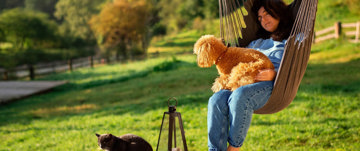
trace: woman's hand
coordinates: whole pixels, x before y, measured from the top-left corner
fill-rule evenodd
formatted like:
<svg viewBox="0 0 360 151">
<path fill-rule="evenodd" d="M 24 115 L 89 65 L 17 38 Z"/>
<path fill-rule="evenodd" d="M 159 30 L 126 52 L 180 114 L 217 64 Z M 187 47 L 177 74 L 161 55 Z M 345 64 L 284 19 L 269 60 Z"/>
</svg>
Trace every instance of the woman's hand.
<svg viewBox="0 0 360 151">
<path fill-rule="evenodd" d="M 256 75 L 255 79 L 257 82 L 262 81 L 270 81 L 274 80 L 276 75 L 276 71 L 272 69 L 262 69 L 264 70 L 259 70 L 259 73 Z"/>
</svg>

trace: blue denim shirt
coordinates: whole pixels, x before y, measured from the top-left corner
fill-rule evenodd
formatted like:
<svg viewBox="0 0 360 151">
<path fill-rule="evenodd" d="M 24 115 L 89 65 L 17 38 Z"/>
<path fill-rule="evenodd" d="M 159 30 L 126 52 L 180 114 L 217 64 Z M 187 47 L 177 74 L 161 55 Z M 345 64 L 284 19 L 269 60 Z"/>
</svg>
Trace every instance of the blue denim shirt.
<svg viewBox="0 0 360 151">
<path fill-rule="evenodd" d="M 251 48 L 259 51 L 266 55 L 271 61 L 273 64 L 275 68 L 275 71 L 278 71 L 282 58 L 284 50 L 285 44 L 286 44 L 286 40 L 280 41 L 274 41 L 272 38 L 268 39 L 261 39 L 261 38 L 251 42 L 248 46 L 248 48 Z"/>
</svg>

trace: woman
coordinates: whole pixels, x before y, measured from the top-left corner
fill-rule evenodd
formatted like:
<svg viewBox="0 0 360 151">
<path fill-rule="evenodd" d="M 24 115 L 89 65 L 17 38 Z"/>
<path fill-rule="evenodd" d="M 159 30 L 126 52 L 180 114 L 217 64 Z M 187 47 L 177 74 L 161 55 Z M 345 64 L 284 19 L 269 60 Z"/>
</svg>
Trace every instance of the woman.
<svg viewBox="0 0 360 151">
<path fill-rule="evenodd" d="M 286 41 L 290 33 L 292 27 L 293 21 L 290 16 L 288 6 L 281 0 L 255 0 L 252 9 L 253 13 L 257 14 L 258 18 L 257 22 L 260 28 L 257 34 L 260 39 L 254 41 L 249 44 L 248 48 L 253 48 L 267 55 L 274 65 L 276 70 L 269 69 L 261 70 L 256 77 L 257 83 L 252 84 L 240 87 L 232 92 L 228 90 L 221 90 L 215 93 L 210 97 L 208 107 L 208 146 L 210 151 L 238 151 L 241 146 L 242 146 L 249 128 L 253 112 L 265 105 L 271 94 L 275 77 L 281 61 Z M 227 142 L 230 145 L 227 147 Z"/>
</svg>

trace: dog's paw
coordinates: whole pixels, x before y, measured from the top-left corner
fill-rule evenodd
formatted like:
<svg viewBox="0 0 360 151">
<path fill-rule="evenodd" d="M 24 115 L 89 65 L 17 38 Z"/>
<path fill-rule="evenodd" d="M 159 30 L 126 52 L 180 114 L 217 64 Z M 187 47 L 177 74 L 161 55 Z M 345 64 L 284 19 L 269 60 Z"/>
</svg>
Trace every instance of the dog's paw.
<svg viewBox="0 0 360 151">
<path fill-rule="evenodd" d="M 216 78 L 214 83 L 213 84 L 212 88 L 211 88 L 213 92 L 217 92 L 221 90 L 222 89 L 229 89 L 231 88 L 227 87 L 228 80 L 228 76 L 221 76 L 217 78 Z"/>
<path fill-rule="evenodd" d="M 211 89 L 214 93 L 220 91 L 222 88 L 221 84 L 217 82 L 214 82 L 212 88 Z"/>
</svg>

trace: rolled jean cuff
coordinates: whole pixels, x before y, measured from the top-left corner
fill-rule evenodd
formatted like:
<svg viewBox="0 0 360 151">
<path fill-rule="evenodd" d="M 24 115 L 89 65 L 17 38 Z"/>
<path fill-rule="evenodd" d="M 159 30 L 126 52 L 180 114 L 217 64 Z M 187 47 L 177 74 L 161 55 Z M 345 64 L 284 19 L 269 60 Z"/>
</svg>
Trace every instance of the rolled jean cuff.
<svg viewBox="0 0 360 151">
<path fill-rule="evenodd" d="M 242 143 L 238 145 L 234 145 L 233 142 L 229 141 L 228 140 L 229 144 L 230 145 L 235 148 L 238 148 L 243 146 L 243 143 Z"/>
</svg>

